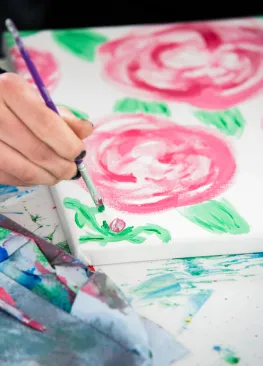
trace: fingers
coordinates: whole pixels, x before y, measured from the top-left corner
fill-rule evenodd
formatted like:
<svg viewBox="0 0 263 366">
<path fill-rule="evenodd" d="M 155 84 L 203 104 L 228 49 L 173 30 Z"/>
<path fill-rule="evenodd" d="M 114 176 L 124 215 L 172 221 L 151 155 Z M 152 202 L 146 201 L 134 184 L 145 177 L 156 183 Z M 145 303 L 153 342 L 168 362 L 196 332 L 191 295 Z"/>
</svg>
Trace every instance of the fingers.
<svg viewBox="0 0 263 366">
<path fill-rule="evenodd" d="M 34 185 L 27 183 L 26 185 L 26 183 L 22 181 L 10 174 L 0 170 L 0 180 L 1 184 L 6 185 L 16 186 L 25 187 L 29 187 Z"/>
<path fill-rule="evenodd" d="M 44 169 L 31 162 L 17 151 L 11 147 L 0 141 L 0 171 L 4 172 L 9 175 L 15 177 L 18 181 L 23 182 L 22 186 L 41 185 L 51 186 L 57 184 L 59 180 Z M 4 182 L 0 179 L 1 184 Z M 11 184 L 8 180 L 7 184 Z"/>
<path fill-rule="evenodd" d="M 93 127 L 92 123 L 86 120 L 77 118 L 70 110 L 63 106 L 59 106 L 58 108 L 60 115 L 63 119 L 79 138 L 82 140 L 86 139 L 93 131 Z"/>
<path fill-rule="evenodd" d="M 67 180 L 72 178 L 76 173 L 76 164 L 61 157 L 52 149 L 42 141 L 37 138 L 4 104 L 1 108 L 0 119 L 0 139 L 8 145 L 19 152 L 30 161 L 46 170 L 55 177 L 60 180 Z"/>
<path fill-rule="evenodd" d="M 85 148 L 84 144 L 68 124 L 63 121 L 63 119 L 50 109 L 43 103 L 40 97 L 28 83 L 16 74 L 8 73 L 1 75 L 0 86 L 0 90 L 4 101 L 8 107 L 38 139 L 47 145 L 57 153 L 61 157 L 73 162 L 76 158 Z"/>
</svg>

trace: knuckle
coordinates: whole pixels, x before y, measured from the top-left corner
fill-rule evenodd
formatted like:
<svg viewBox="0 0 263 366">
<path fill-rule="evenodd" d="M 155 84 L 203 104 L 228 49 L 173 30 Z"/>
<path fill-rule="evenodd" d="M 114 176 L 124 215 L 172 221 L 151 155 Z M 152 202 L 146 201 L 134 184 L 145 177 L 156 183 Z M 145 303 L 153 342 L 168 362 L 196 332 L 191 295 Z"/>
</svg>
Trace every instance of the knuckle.
<svg viewBox="0 0 263 366">
<path fill-rule="evenodd" d="M 28 184 L 33 184 L 37 183 L 38 178 L 37 171 L 34 167 L 31 166 L 27 167 L 24 166 L 22 170 L 20 171 L 18 175 L 20 180 Z"/>
<path fill-rule="evenodd" d="M 55 152 L 52 151 L 48 146 L 41 142 L 37 142 L 34 146 L 31 147 L 31 153 L 33 158 L 35 162 L 41 165 L 43 163 L 51 161 L 54 159 Z"/>
</svg>

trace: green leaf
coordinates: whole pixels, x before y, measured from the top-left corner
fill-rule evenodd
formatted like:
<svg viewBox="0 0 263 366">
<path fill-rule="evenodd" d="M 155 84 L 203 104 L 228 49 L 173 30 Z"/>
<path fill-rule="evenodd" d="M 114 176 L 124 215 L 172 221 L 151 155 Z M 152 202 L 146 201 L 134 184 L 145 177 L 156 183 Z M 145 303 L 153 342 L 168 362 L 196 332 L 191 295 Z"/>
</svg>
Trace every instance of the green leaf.
<svg viewBox="0 0 263 366">
<path fill-rule="evenodd" d="M 138 237 L 138 235 L 144 234 L 149 235 L 154 234 L 161 239 L 164 243 L 168 243 L 171 239 L 171 235 L 170 235 L 169 231 L 163 228 L 158 225 L 152 224 L 146 224 L 146 225 L 135 228 L 129 236 L 129 238 L 133 237 Z"/>
<path fill-rule="evenodd" d="M 163 102 L 153 101 L 144 101 L 136 99 L 130 98 L 123 98 L 125 99 L 117 100 L 113 108 L 114 112 L 127 113 L 138 113 L 159 114 L 167 116 L 171 116 L 171 112 L 168 105 L 167 104 Z"/>
<path fill-rule="evenodd" d="M 223 133 L 230 136 L 240 137 L 243 133 L 246 123 L 246 122 L 241 113 L 237 108 L 234 108 L 218 112 L 198 111 L 193 114 L 202 122 L 207 125 L 214 126 Z"/>
<path fill-rule="evenodd" d="M 13 47 L 15 43 L 13 39 L 13 38 L 9 32 L 4 32 L 3 37 L 3 38 L 6 43 L 8 47 L 9 48 Z M 26 31 L 20 31 L 20 36 L 23 38 L 33 35 L 40 32 L 39 31 L 39 30 L 30 30 Z"/>
<path fill-rule="evenodd" d="M 75 215 L 75 221 L 76 225 L 80 228 L 83 228 L 84 227 L 86 223 L 86 219 L 82 213 L 80 212 L 76 212 Z"/>
<path fill-rule="evenodd" d="M 80 29 L 74 30 L 57 30 L 52 32 L 53 39 L 63 48 L 75 56 L 89 62 L 95 61 L 96 51 L 97 47 L 108 40 L 107 37 L 99 33 L 93 31 Z"/>
<path fill-rule="evenodd" d="M 244 218 L 242 218 L 231 204 L 225 200 L 217 201 L 215 200 L 211 200 L 206 202 L 192 206 L 188 206 L 178 210 L 183 216 L 195 224 L 210 232 L 217 234 L 228 234 L 235 235 L 246 234 L 250 232 L 250 228 L 248 224 Z"/>
<path fill-rule="evenodd" d="M 71 111 L 76 117 L 81 119 L 88 120 L 88 114 L 87 114 L 84 112 L 77 109 L 71 107 L 67 105 L 62 104 L 58 104 L 56 103 L 57 106 L 61 106 L 65 107 Z"/>
<path fill-rule="evenodd" d="M 156 235 L 162 242 L 166 243 L 171 240 L 171 236 L 169 231 L 157 225 L 152 224 L 148 224 L 134 228 L 133 226 L 127 227 L 125 229 L 118 233 L 111 231 L 109 224 L 104 220 L 101 225 L 97 222 L 96 215 L 100 213 L 97 208 L 93 207 L 89 207 L 83 204 L 78 200 L 69 197 L 64 199 L 64 206 L 67 208 L 75 211 L 75 222 L 77 226 L 81 229 L 85 227 L 91 229 L 97 234 L 88 232 L 87 235 L 83 236 L 79 238 L 79 242 L 82 243 L 88 242 L 93 240 L 95 241 L 99 241 L 101 245 L 105 245 L 110 242 L 114 242 L 127 241 L 138 244 L 143 243 L 146 239 L 148 235 Z"/>
</svg>

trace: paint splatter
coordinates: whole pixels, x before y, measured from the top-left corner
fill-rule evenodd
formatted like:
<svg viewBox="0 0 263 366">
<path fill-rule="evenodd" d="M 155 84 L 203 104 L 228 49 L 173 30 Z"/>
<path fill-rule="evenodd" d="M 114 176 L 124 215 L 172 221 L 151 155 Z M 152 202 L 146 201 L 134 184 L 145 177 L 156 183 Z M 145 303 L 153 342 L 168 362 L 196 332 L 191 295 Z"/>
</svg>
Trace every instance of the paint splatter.
<svg viewBox="0 0 263 366">
<path fill-rule="evenodd" d="M 233 235 L 247 234 L 250 230 L 249 226 L 245 219 L 241 217 L 231 204 L 225 200 L 216 201 L 212 200 L 197 205 L 191 206 L 186 207 L 179 210 L 182 215 L 195 224 L 210 232 L 217 234 L 225 234 L 227 233 Z"/>
<path fill-rule="evenodd" d="M 113 107 L 114 112 L 129 113 L 138 113 L 143 112 L 141 113 L 159 114 L 167 116 L 171 116 L 171 112 L 168 105 L 167 104 L 163 102 L 153 101 L 152 102 L 148 101 L 144 101 L 136 99 L 130 98 L 125 98 L 115 102 L 114 109 Z"/>
<path fill-rule="evenodd" d="M 95 60 L 97 47 L 103 43 L 107 41 L 107 37 L 99 33 L 93 31 L 87 30 L 82 30 L 57 30 L 52 32 L 52 36 L 59 46 L 60 46 L 73 55 L 86 61 L 91 62 Z"/>
<path fill-rule="evenodd" d="M 25 206 L 24 208 L 25 210 L 29 215 L 32 221 L 33 222 L 38 225 L 38 228 L 42 228 L 44 226 L 38 222 L 41 221 L 42 219 L 42 217 L 38 214 L 34 214 L 30 213 L 28 209 Z"/>
<path fill-rule="evenodd" d="M 197 111 L 194 114 L 200 121 L 209 126 L 213 126 L 223 133 L 230 136 L 241 137 L 245 128 L 246 122 L 238 108 L 233 108 L 224 111 L 218 112 Z"/>
<path fill-rule="evenodd" d="M 225 363 L 232 365 L 238 364 L 240 360 L 240 357 L 237 357 L 235 353 L 231 350 L 227 348 L 223 348 L 220 346 L 215 346 L 214 345 L 213 350 L 219 353 L 220 354 L 220 358 L 225 361 Z"/>
<path fill-rule="evenodd" d="M 169 260 L 158 266 L 149 265 L 147 271 L 147 279 L 135 285 L 123 283 L 121 286 L 126 295 L 146 306 L 154 304 L 165 307 L 176 306 L 180 305 L 183 297 L 194 296 L 196 305 L 194 306 L 199 309 L 207 292 L 213 291 L 215 282 L 231 282 L 250 277 L 254 277 L 256 272 L 260 279 L 263 275 L 263 253 L 252 253 L 254 254 L 205 257 L 178 259 Z M 194 309 L 190 312 L 194 314 Z"/>
<path fill-rule="evenodd" d="M 90 168 L 90 173 L 96 182 L 106 204 L 118 210 L 139 214 L 151 213 L 178 207 L 200 203 L 212 198 L 225 191 L 226 187 L 230 182 L 235 172 L 236 167 L 235 160 L 226 142 L 209 133 L 195 127 L 190 126 L 186 127 L 172 122 L 164 117 L 142 114 L 124 114 L 118 115 L 114 114 L 97 123 L 94 133 L 85 141 L 91 154 L 87 154 L 84 160 Z"/>
<path fill-rule="evenodd" d="M 60 74 L 60 70 L 58 61 L 56 60 L 51 52 L 47 51 L 41 51 L 31 47 L 28 48 L 29 53 L 39 72 L 41 77 L 49 92 L 53 92 L 57 86 L 60 80 L 61 75 Z M 26 65 L 17 48 L 15 47 L 10 49 L 10 54 L 14 63 L 15 69 L 30 83 L 35 86 L 34 80 L 32 78 L 31 74 L 30 74 Z"/>
<path fill-rule="evenodd" d="M 153 300 L 158 298 L 169 297 L 174 297 L 177 292 L 178 294 L 181 290 L 181 284 L 177 280 L 173 274 L 165 274 L 160 276 L 151 278 L 152 279 L 147 280 L 135 287 L 133 294 L 135 296 L 139 296 L 143 300 L 149 299 Z"/>
<path fill-rule="evenodd" d="M 45 236 L 44 235 L 44 239 L 49 240 L 47 241 L 53 242 L 54 236 L 56 232 L 57 228 L 57 225 L 52 232 Z"/>
<path fill-rule="evenodd" d="M 110 242 L 114 242 L 127 241 L 134 244 L 140 244 L 144 242 L 149 235 L 155 235 L 161 241 L 164 243 L 168 243 L 171 239 L 170 233 L 165 229 L 158 225 L 150 224 L 146 224 L 142 226 L 135 227 L 131 226 L 127 227 L 119 232 L 113 232 L 105 220 L 103 221 L 101 226 L 98 222 L 96 216 L 101 213 L 94 207 L 90 207 L 83 204 L 78 200 L 71 198 L 64 198 L 64 206 L 67 208 L 75 211 L 75 223 L 81 229 L 85 227 L 88 231 L 86 235 L 79 238 L 80 244 L 91 242 L 99 242 L 103 246 Z"/>
<path fill-rule="evenodd" d="M 232 107 L 254 96 L 263 89 L 263 79 L 261 71 L 263 67 L 263 51 L 261 45 L 263 34 L 262 26 L 250 19 L 244 19 L 238 23 L 234 22 L 197 22 L 181 24 L 150 26 L 130 32 L 122 37 L 108 42 L 102 45 L 99 50 L 99 54 L 103 63 L 103 70 L 105 77 L 119 87 L 136 96 L 142 95 L 152 99 L 180 102 L 184 102 L 205 110 L 224 110 Z"/>
</svg>

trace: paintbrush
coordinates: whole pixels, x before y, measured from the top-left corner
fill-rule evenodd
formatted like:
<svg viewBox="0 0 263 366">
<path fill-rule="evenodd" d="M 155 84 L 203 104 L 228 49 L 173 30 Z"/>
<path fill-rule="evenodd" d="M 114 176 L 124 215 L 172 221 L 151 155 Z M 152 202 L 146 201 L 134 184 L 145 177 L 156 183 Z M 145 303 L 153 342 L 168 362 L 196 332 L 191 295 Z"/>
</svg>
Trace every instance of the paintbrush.
<svg viewBox="0 0 263 366">
<path fill-rule="evenodd" d="M 8 19 L 5 22 L 5 23 L 8 30 L 12 36 L 17 46 L 22 57 L 25 62 L 30 73 L 44 101 L 48 107 L 56 113 L 59 114 L 59 113 L 48 92 L 28 52 L 24 45 L 22 40 L 16 27 L 12 20 Z M 102 199 L 93 182 L 89 174 L 82 157 L 75 160 L 78 170 L 90 193 L 93 201 L 96 206 L 101 209 L 104 209 L 104 205 Z"/>
<path fill-rule="evenodd" d="M 32 319 L 14 306 L 0 298 L 0 309 L 7 313 L 21 322 L 26 325 L 36 330 L 41 331 L 41 332 L 46 330 L 46 327 L 42 325 L 38 322 Z"/>
</svg>

